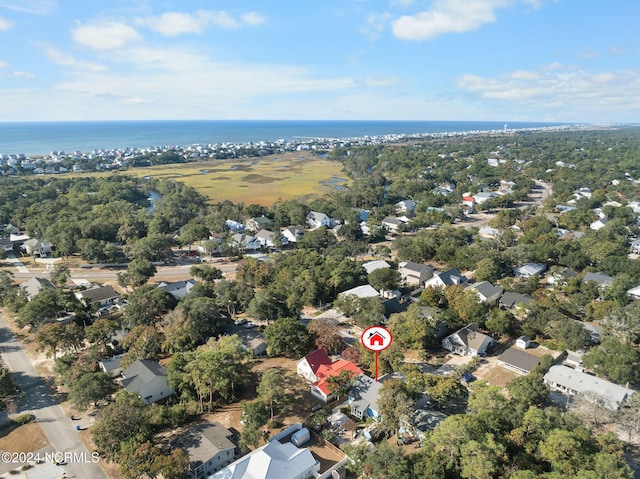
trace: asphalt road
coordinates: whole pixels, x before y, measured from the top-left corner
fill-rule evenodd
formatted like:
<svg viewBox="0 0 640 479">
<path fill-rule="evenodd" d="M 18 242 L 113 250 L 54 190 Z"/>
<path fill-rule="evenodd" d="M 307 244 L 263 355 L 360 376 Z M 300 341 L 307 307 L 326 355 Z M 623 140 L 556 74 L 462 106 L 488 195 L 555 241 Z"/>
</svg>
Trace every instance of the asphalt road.
<svg viewBox="0 0 640 479">
<path fill-rule="evenodd" d="M 7 367 L 12 371 L 14 381 L 24 394 L 24 397 L 18 400 L 17 407 L 19 413 L 31 412 L 35 415 L 54 453 L 70 453 L 76 458 L 86 458 L 86 460 L 70 461 L 63 466 L 69 478 L 106 479 L 106 476 L 98 464 L 91 462 L 91 457 L 78 435 L 73 422 L 65 415 L 54 394 L 45 381 L 37 372 L 20 344 L 8 327 L 6 321 L 0 315 L 0 352 Z"/>
<path fill-rule="evenodd" d="M 81 279 L 98 282 L 105 281 L 117 280 L 117 273 L 126 271 L 126 269 L 82 268 L 75 268 L 71 270 L 71 279 Z M 189 269 L 194 265 L 177 265 L 173 266 L 163 266 L 157 267 L 157 272 L 151 281 L 174 281 L 190 277 Z M 21 271 L 11 267 L 15 279 L 19 282 L 27 280 L 34 276 L 43 277 L 49 276 L 48 274 L 36 269 L 36 270 L 26 272 L 23 267 Z M 225 274 L 235 272 L 237 268 L 237 263 L 207 263 L 219 269 Z"/>
</svg>

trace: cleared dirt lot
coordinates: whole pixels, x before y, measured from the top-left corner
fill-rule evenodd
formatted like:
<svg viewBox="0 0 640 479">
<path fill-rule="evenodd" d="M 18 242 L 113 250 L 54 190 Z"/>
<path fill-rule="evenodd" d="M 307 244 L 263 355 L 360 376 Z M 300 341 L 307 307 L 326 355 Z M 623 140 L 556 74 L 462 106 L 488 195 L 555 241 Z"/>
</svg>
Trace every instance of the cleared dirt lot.
<svg viewBox="0 0 640 479">
<path fill-rule="evenodd" d="M 490 357 L 483 358 L 479 367 L 475 370 L 474 374 L 477 378 L 486 380 L 489 384 L 502 387 L 506 386 L 507 383 L 519 376 L 516 372 L 504 368 L 498 364 L 498 357 L 507 349 L 513 345 L 513 343 L 509 343 L 502 347 Z M 544 355 L 550 355 L 555 358 L 561 353 L 533 343 L 532 342 L 533 346 L 529 348 L 525 351 L 529 354 L 540 357 Z"/>
</svg>

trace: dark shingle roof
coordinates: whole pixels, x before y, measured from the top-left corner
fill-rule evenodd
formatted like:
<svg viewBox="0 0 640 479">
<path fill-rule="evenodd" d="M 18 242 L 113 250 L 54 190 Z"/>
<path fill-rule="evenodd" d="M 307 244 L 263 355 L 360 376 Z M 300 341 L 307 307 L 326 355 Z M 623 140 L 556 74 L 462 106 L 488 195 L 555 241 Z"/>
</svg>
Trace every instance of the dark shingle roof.
<svg viewBox="0 0 640 479">
<path fill-rule="evenodd" d="M 540 358 L 520 350 L 513 348 L 508 348 L 498 359 L 498 360 L 522 370 L 529 372 L 540 363 Z"/>
<path fill-rule="evenodd" d="M 102 301 L 108 299 L 119 297 L 119 294 L 109 285 L 104 285 L 106 286 L 101 286 L 87 290 L 81 292 L 82 298 L 89 302 L 95 302 Z"/>
</svg>

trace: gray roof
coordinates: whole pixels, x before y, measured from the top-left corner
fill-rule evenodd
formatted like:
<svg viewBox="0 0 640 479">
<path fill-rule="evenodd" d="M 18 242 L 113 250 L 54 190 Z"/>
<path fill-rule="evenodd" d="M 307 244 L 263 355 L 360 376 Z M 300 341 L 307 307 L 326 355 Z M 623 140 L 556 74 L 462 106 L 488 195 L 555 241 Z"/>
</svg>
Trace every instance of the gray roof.
<svg viewBox="0 0 640 479">
<path fill-rule="evenodd" d="M 502 286 L 495 286 L 487 281 L 482 281 L 482 282 L 474 284 L 468 287 L 468 289 L 473 289 L 486 298 L 489 298 L 493 296 L 502 294 L 503 290 Z"/>
<path fill-rule="evenodd" d="M 177 299 L 181 299 L 186 296 L 196 283 L 195 279 L 192 278 L 187 280 L 171 282 L 162 282 L 158 284 L 158 288 L 161 288 L 165 291 L 170 294 Z"/>
<path fill-rule="evenodd" d="M 497 360 L 513 366 L 519 369 L 529 372 L 540 363 L 540 358 L 538 357 L 520 350 L 512 347 L 506 350 Z"/>
<path fill-rule="evenodd" d="M 115 291 L 111 285 L 103 285 L 105 286 L 100 286 L 83 291 L 80 292 L 81 297 L 85 300 L 91 303 L 119 297 L 121 296 Z"/>
<path fill-rule="evenodd" d="M 364 267 L 368 274 L 378 269 L 382 269 L 391 268 L 390 264 L 383 260 L 372 260 L 374 261 L 369 261 L 362 264 L 363 268 Z"/>
<path fill-rule="evenodd" d="M 48 279 L 44 278 L 37 277 L 33 277 L 21 284 L 20 287 L 26 292 L 28 297 L 31 298 L 35 297 L 38 293 L 44 289 L 48 289 L 55 290 L 56 288 Z"/>
<path fill-rule="evenodd" d="M 347 296 L 352 295 L 356 296 L 360 298 L 379 297 L 379 293 L 376 289 L 371 286 L 367 284 L 350 289 L 339 293 L 339 296 Z"/>
<path fill-rule="evenodd" d="M 602 286 L 608 286 L 612 284 L 614 280 L 614 278 L 607 275 L 601 272 L 591 273 L 593 272 L 589 272 L 584 275 L 583 282 L 589 281 L 593 281 L 597 283 Z"/>
<path fill-rule="evenodd" d="M 463 274 L 459 273 L 457 269 L 450 269 L 450 270 L 437 274 L 437 275 L 445 285 L 449 286 L 459 284 L 467 284 L 467 279 Z"/>
<path fill-rule="evenodd" d="M 264 216 L 262 216 L 253 218 L 252 219 L 256 224 L 261 225 L 266 225 L 270 223 L 271 221 L 270 219 Z"/>
<path fill-rule="evenodd" d="M 513 292 L 505 292 L 501 297 L 499 302 L 503 307 L 511 308 L 519 304 L 529 305 L 533 300 L 533 299 L 530 295 Z"/>
<path fill-rule="evenodd" d="M 562 365 L 556 365 L 551 367 L 544 377 L 545 383 L 553 383 L 570 389 L 580 394 L 590 393 L 595 394 L 605 400 L 607 407 L 611 409 L 617 409 L 618 405 L 629 395 L 631 395 L 634 391 L 608 381 Z"/>
<path fill-rule="evenodd" d="M 360 374 L 356 379 L 349 391 L 349 395 L 352 404 L 356 405 L 360 410 L 365 411 L 370 407 L 374 410 L 379 412 L 378 400 L 382 384 L 381 382 L 377 382 L 372 378 L 364 374 Z"/>
<path fill-rule="evenodd" d="M 432 431 L 438 424 L 447 418 L 446 414 L 430 409 L 419 409 L 414 412 L 412 419 L 413 426 L 418 430 L 422 432 Z"/>
<path fill-rule="evenodd" d="M 404 269 L 410 271 L 414 271 L 421 274 L 421 273 L 428 272 L 433 272 L 433 267 L 429 265 L 417 263 L 415 262 L 409 261 L 401 267 Z"/>
<path fill-rule="evenodd" d="M 307 220 L 315 222 L 320 223 L 326 220 L 329 220 L 329 218 L 326 214 L 319 212 L 314 211 L 310 211 L 307 216 Z"/>
<path fill-rule="evenodd" d="M 383 224 L 387 224 L 394 225 L 398 226 L 403 224 L 403 221 L 395 217 L 387 216 L 382 221 Z"/>
<path fill-rule="evenodd" d="M 104 359 L 99 362 L 100 365 L 104 371 L 109 373 L 114 371 L 120 368 L 121 361 L 124 354 L 118 354 L 120 355 L 113 356 L 109 358 Z"/>
<path fill-rule="evenodd" d="M 517 274 L 524 275 L 522 274 L 531 275 L 540 274 L 546 270 L 546 266 L 542 264 L 536 263 L 528 263 L 514 268 L 515 273 Z"/>
<path fill-rule="evenodd" d="M 480 351 L 486 340 L 494 341 L 491 337 L 486 335 L 480 331 L 476 324 L 472 323 L 461 329 L 457 331 L 450 336 L 457 336 L 463 343 L 466 346 L 477 351 Z"/>
<path fill-rule="evenodd" d="M 192 470 L 215 456 L 221 451 L 230 450 L 235 450 L 235 444 L 229 439 L 234 435 L 221 424 L 217 422 L 201 424 L 192 427 L 172 441 L 172 447 L 177 448 L 181 448 L 189 455 Z"/>
<path fill-rule="evenodd" d="M 155 361 L 149 360 L 137 360 L 122 372 L 123 379 L 121 381 L 122 386 L 129 392 L 138 393 L 142 390 L 142 388 L 156 378 L 156 377 L 167 376 L 167 370 L 165 368 Z"/>
<path fill-rule="evenodd" d="M 168 292 L 170 292 L 181 289 L 185 288 L 188 284 L 195 285 L 195 279 L 190 279 L 188 280 L 169 282 L 170 283 L 165 282 L 159 283 L 158 287 L 163 289 Z"/>
</svg>

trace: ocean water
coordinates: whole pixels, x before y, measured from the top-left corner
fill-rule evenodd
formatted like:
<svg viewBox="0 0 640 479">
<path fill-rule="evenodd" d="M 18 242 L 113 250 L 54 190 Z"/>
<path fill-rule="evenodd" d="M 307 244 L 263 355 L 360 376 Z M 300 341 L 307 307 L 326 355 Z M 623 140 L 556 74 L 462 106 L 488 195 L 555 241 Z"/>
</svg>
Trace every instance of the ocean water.
<svg viewBox="0 0 640 479">
<path fill-rule="evenodd" d="M 507 124 L 509 129 L 538 128 L 559 125 L 554 123 L 528 122 L 421 121 L 314 121 L 242 120 L 232 121 L 222 120 L 162 121 L 25 122 L 0 122 L 0 154 L 13 154 L 40 155 L 55 151 L 73 152 L 78 150 L 84 152 L 100 149 L 135 147 L 140 148 L 158 146 L 227 143 L 237 143 L 314 138 L 346 138 L 392 134 L 420 134 L 452 132 L 500 130 Z"/>
</svg>

